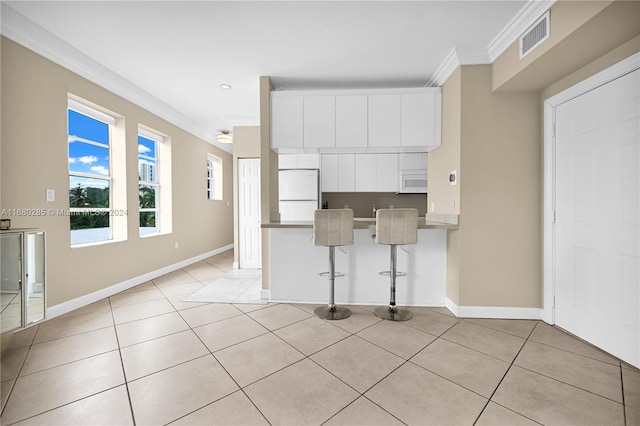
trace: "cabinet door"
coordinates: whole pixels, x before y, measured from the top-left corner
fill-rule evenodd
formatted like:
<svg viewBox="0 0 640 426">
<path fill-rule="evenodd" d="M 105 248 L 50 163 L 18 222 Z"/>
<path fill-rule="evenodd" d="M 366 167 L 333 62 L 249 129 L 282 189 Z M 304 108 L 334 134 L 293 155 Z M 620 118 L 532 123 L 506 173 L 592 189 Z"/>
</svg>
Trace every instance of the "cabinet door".
<svg viewBox="0 0 640 426">
<path fill-rule="evenodd" d="M 338 192 L 338 154 L 322 154 L 321 157 L 321 192 Z"/>
<path fill-rule="evenodd" d="M 399 170 L 414 170 L 427 171 L 427 153 L 399 153 Z"/>
<path fill-rule="evenodd" d="M 278 157 L 278 169 L 294 169 L 298 168 L 298 156 L 295 154 L 279 154 Z"/>
<path fill-rule="evenodd" d="M 375 192 L 377 189 L 377 173 L 376 154 L 355 154 L 355 161 L 356 172 L 355 179 L 355 192 Z"/>
<path fill-rule="evenodd" d="M 401 94 L 386 94 L 382 95 L 369 95 L 368 100 L 368 147 L 387 147 L 400 146 L 401 143 L 400 138 L 401 132 L 400 128 L 401 122 Z"/>
<path fill-rule="evenodd" d="M 335 129 L 336 133 L 336 147 L 367 147 L 368 129 L 368 101 L 366 95 L 345 95 L 341 96 L 336 96 L 336 125 Z"/>
<path fill-rule="evenodd" d="M 439 125 L 436 121 L 436 108 L 437 104 L 436 99 L 438 94 L 434 93 L 419 93 L 415 94 L 402 94 L 401 142 L 402 146 L 418 146 L 431 147 L 436 144 L 436 124 Z"/>
<path fill-rule="evenodd" d="M 305 148 L 335 147 L 335 96 L 304 96 L 304 103 L 303 113 L 304 145 Z"/>
<path fill-rule="evenodd" d="M 320 169 L 320 154 L 297 154 L 297 168 L 304 169 Z"/>
<path fill-rule="evenodd" d="M 273 149 L 284 148 L 303 148 L 303 100 L 302 96 L 272 96 L 271 101 L 271 145 Z"/>
<path fill-rule="evenodd" d="M 376 191 L 381 192 L 397 192 L 399 188 L 398 154 L 376 154 L 376 162 L 377 180 Z"/>
<path fill-rule="evenodd" d="M 355 191 L 355 154 L 339 154 L 338 157 L 338 191 L 343 192 L 351 192 Z"/>
</svg>

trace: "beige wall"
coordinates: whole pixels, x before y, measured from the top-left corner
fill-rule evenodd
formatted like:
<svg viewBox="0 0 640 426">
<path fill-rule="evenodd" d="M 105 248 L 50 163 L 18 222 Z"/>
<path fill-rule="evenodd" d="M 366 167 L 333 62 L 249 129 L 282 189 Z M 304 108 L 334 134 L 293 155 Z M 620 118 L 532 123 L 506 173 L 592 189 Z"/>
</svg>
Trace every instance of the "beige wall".
<svg viewBox="0 0 640 426">
<path fill-rule="evenodd" d="M 67 128 L 67 94 L 72 93 L 120 115 L 125 119 L 126 153 L 127 222 L 128 236 L 127 241 L 71 249 L 70 244 L 70 228 L 68 216 L 11 217 L 13 227 L 40 227 L 47 231 L 48 307 L 54 306 L 233 243 L 232 190 L 232 156 L 104 89 L 2 37 L 1 64 L 2 141 L 1 152 L 1 208 L 41 208 L 68 209 Z M 172 171 L 173 230 L 171 234 L 142 239 L 138 237 L 137 160 L 137 128 L 139 123 L 171 137 L 172 151 L 171 167 Z M 208 152 L 224 160 L 224 201 L 214 201 L 206 199 L 206 160 Z M 46 188 L 56 189 L 56 201 L 45 203 Z M 179 242 L 179 249 L 174 248 L 175 241 Z"/>
<path fill-rule="evenodd" d="M 261 169 L 261 209 L 262 223 L 270 223 L 273 218 L 277 217 L 278 211 L 278 157 L 270 148 L 271 107 L 270 100 L 270 92 L 275 89 L 269 77 L 263 75 L 260 79 L 260 147 Z M 262 229 L 262 279 L 263 289 L 270 288 L 269 274 L 270 272 L 269 229 Z"/>
<path fill-rule="evenodd" d="M 233 134 L 234 138 L 233 149 L 233 163 L 234 167 L 233 172 L 234 210 L 234 262 L 238 262 L 239 258 L 238 213 L 239 213 L 238 204 L 238 188 L 237 181 L 238 159 L 245 158 L 260 158 L 261 151 L 260 144 L 260 126 L 240 126 L 234 127 Z"/>
<path fill-rule="evenodd" d="M 541 203 L 542 165 L 541 161 L 539 96 L 532 92 L 497 94 L 491 91 L 491 65 L 462 67 L 461 158 L 460 187 L 459 272 L 459 304 L 466 306 L 492 306 L 541 307 Z"/>
<path fill-rule="evenodd" d="M 618 46 L 637 36 L 640 31 L 640 2 L 636 1 L 559 1 L 551 8 L 549 38 L 522 60 L 519 59 L 518 46 L 517 41 L 493 63 L 493 86 L 494 90 L 511 91 L 540 90 L 565 77 L 566 75 L 608 53 L 613 47 Z"/>
<path fill-rule="evenodd" d="M 517 59 L 517 43 L 513 44 L 492 66 L 463 66 L 454 73 L 443 86 L 443 146 L 429 155 L 430 200 L 436 201 L 436 212 L 449 214 L 451 200 L 459 200 L 460 228 L 448 233 L 447 297 L 460 306 L 542 307 L 542 154 L 542 104 L 545 99 L 640 51 L 640 2 L 570 2 L 560 1 L 551 10 L 551 38 L 521 62 Z M 447 168 L 454 165 L 459 161 L 459 195 L 442 180 Z"/>
</svg>

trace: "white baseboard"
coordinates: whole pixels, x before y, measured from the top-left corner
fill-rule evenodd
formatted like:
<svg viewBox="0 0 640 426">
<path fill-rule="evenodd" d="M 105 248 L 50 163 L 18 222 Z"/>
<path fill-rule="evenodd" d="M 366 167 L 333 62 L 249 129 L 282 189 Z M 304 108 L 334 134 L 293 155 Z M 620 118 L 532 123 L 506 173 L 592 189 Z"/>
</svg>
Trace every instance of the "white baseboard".
<svg viewBox="0 0 640 426">
<path fill-rule="evenodd" d="M 130 279 L 66 302 L 64 302 L 46 309 L 46 319 L 51 319 L 88 305 L 108 297 L 166 274 L 185 267 L 189 265 L 233 248 L 235 244 L 228 245 L 196 256 Z"/>
<path fill-rule="evenodd" d="M 511 319 L 519 319 L 538 320 L 542 319 L 543 308 L 502 307 L 468 306 L 458 306 L 448 298 L 445 299 L 446 306 L 456 317 L 469 318 Z"/>
</svg>

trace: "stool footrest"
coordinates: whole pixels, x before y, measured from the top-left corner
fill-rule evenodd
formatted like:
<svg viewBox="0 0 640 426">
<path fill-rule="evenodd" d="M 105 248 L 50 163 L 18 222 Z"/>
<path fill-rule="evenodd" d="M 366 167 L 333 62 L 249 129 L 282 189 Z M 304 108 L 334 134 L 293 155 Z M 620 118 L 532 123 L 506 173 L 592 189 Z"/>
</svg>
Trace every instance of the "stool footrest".
<svg viewBox="0 0 640 426">
<path fill-rule="evenodd" d="M 322 272 L 317 275 L 325 277 L 330 277 L 330 272 Z M 341 277 L 345 276 L 345 273 L 341 272 L 335 272 L 334 275 L 334 277 Z"/>
<path fill-rule="evenodd" d="M 391 276 L 391 271 L 382 271 L 378 273 L 380 274 L 378 275 L 385 276 Z M 404 272 L 400 272 L 396 271 L 396 277 L 402 277 L 408 275 Z"/>
</svg>

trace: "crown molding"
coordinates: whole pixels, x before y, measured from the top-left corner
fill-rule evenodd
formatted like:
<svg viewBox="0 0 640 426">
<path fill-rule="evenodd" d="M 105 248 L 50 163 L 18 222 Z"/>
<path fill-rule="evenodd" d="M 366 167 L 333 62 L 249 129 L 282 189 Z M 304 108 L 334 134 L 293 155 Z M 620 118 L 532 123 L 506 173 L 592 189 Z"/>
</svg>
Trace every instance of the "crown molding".
<svg viewBox="0 0 640 426">
<path fill-rule="evenodd" d="M 226 152 L 232 153 L 232 147 L 215 142 L 215 136 L 211 134 L 185 115 L 172 107 L 73 47 L 16 11 L 4 3 L 1 3 L 1 35 L 13 41 L 117 95 L 127 100 Z"/>
<path fill-rule="evenodd" d="M 460 65 L 468 65 L 491 64 L 537 20 L 541 16 L 555 4 L 557 0 L 529 0 L 507 25 L 494 37 L 486 48 L 471 46 L 457 46 L 453 48 L 445 58 L 440 66 L 428 82 L 426 87 L 434 87 L 441 86 Z"/>
<path fill-rule="evenodd" d="M 449 53 L 427 84 L 428 87 L 437 87 L 443 84 L 460 65 L 477 65 L 490 64 L 489 55 L 486 48 L 475 46 L 455 46 Z"/>
<path fill-rule="evenodd" d="M 551 8 L 555 4 L 557 0 L 530 0 L 523 7 L 511 20 L 490 42 L 487 48 L 491 64 L 503 53 L 539 18 Z"/>
</svg>

